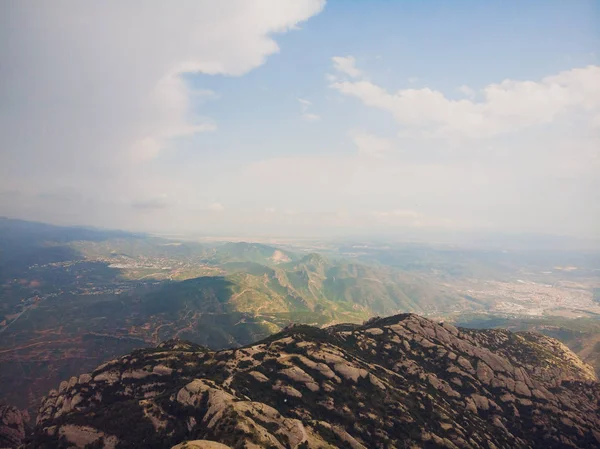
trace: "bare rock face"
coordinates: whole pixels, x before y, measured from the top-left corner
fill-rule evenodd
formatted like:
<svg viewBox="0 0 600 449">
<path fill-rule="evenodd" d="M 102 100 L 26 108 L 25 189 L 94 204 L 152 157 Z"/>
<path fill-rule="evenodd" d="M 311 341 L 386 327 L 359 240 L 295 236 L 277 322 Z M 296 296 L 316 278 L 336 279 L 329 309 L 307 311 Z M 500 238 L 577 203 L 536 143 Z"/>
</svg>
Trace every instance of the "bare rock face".
<svg viewBox="0 0 600 449">
<path fill-rule="evenodd" d="M 0 448 L 8 448 L 17 447 L 24 441 L 26 434 L 26 424 L 29 419 L 27 412 L 23 413 L 15 407 L 6 405 L 4 406 L 0 406 Z"/>
<path fill-rule="evenodd" d="M 529 333 L 513 333 L 501 330 L 469 331 L 408 314 L 368 321 L 364 326 L 338 325 L 325 330 L 299 325 L 245 348 L 216 352 L 185 342 L 167 342 L 152 350 L 142 350 L 103 365 L 90 374 L 64 382 L 43 400 L 34 434 L 27 448 L 68 448 L 171 447 L 178 449 L 269 448 L 378 448 L 401 447 L 491 448 L 600 448 L 600 388 L 593 371 L 556 340 Z"/>
<path fill-rule="evenodd" d="M 230 447 L 217 442 L 205 440 L 196 440 L 194 441 L 190 441 L 181 443 L 173 447 L 172 449 L 231 449 Z"/>
</svg>

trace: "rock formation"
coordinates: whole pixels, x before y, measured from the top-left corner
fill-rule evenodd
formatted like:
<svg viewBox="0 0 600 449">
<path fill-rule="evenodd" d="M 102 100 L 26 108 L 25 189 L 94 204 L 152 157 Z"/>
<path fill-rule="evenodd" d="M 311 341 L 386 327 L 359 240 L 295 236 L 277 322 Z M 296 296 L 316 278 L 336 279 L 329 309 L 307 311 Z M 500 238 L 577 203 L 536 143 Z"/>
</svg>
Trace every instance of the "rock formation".
<svg viewBox="0 0 600 449">
<path fill-rule="evenodd" d="M 24 440 L 26 435 L 26 424 L 29 418 L 26 413 L 23 413 L 15 407 L 6 405 L 0 407 L 0 448 L 18 447 Z"/>
<path fill-rule="evenodd" d="M 458 448 L 600 447 L 600 388 L 593 371 L 556 340 L 531 333 L 513 333 L 502 330 L 466 330 L 408 314 L 369 321 L 364 326 L 340 325 L 325 329 L 297 325 L 258 343 L 239 349 L 214 352 L 188 342 L 170 341 L 149 350 L 141 350 L 98 367 L 94 372 L 63 382 L 44 399 L 38 415 L 35 431 L 26 445 L 30 448 L 225 448 L 400 448 L 435 447 Z"/>
</svg>

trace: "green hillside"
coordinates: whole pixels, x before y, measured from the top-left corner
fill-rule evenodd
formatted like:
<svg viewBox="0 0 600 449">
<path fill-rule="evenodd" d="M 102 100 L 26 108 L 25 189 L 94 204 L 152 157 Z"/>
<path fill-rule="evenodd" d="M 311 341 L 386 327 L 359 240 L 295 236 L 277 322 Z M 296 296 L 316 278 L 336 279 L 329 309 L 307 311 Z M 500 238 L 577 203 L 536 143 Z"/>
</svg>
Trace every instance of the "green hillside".
<svg viewBox="0 0 600 449">
<path fill-rule="evenodd" d="M 384 315 L 407 311 L 425 313 L 446 311 L 450 308 L 469 301 L 430 283 L 413 274 L 402 273 L 392 268 L 331 261 L 317 254 L 310 254 L 300 259 L 275 266 L 268 266 L 250 262 L 229 262 L 220 266 L 228 273 L 221 277 L 204 277 L 166 284 L 158 290 L 145 298 L 150 314 L 165 313 L 173 320 L 179 315 L 191 311 L 206 313 L 242 313 L 265 318 L 269 323 L 280 322 L 283 316 L 294 322 L 360 322 L 374 315 Z"/>
<path fill-rule="evenodd" d="M 64 228 L 12 220 L 0 220 L 0 395 L 20 407 L 33 410 L 41 394 L 59 379 L 81 374 L 106 360 L 137 348 L 153 345 L 170 338 L 187 339 L 215 349 L 246 345 L 280 330 L 293 322 L 322 326 L 345 322 L 360 323 L 374 315 L 386 315 L 400 312 L 437 313 L 468 301 L 415 272 L 401 272 L 397 268 L 327 258 L 315 253 L 301 255 L 269 245 L 245 242 L 210 244 L 165 239 L 144 235 L 80 228 Z"/>
</svg>

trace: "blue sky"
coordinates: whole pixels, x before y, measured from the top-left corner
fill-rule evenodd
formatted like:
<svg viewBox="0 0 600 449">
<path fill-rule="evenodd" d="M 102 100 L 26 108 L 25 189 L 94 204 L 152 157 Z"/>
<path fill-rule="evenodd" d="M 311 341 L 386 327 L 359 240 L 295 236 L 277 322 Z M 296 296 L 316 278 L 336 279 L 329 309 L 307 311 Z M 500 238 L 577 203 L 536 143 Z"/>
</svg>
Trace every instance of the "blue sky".
<svg viewBox="0 0 600 449">
<path fill-rule="evenodd" d="M 33 1 L 3 4 L 0 53 L 3 58 L 0 116 L 2 151 L 0 155 L 0 214 L 67 224 L 84 224 L 164 232 L 295 235 L 473 230 L 550 233 L 597 237 L 600 228 L 599 163 L 600 133 L 600 3 L 593 1 L 456 1 L 362 1 L 232 2 L 189 2 L 176 9 L 157 3 L 108 3 L 105 8 L 62 1 L 51 5 Z"/>
</svg>

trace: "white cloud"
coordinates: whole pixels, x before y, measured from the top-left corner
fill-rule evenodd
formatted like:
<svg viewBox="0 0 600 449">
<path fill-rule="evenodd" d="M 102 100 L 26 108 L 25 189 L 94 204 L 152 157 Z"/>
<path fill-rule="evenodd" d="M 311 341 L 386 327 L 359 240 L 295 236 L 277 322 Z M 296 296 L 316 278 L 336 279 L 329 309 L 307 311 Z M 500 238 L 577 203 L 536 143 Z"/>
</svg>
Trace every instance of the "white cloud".
<svg viewBox="0 0 600 449">
<path fill-rule="evenodd" d="M 277 211 L 276 208 L 272 207 L 267 207 L 265 208 L 265 212 L 266 212 L 271 214 L 276 212 Z"/>
<path fill-rule="evenodd" d="M 461 85 L 457 90 L 464 95 L 469 98 L 474 98 L 476 93 L 473 89 L 466 85 Z"/>
<path fill-rule="evenodd" d="M 135 200 L 131 204 L 133 208 L 138 209 L 164 209 L 170 206 L 169 200 L 167 194 L 162 194 L 155 197 Z"/>
<path fill-rule="evenodd" d="M 356 61 L 353 56 L 349 56 L 343 57 L 337 56 L 332 58 L 334 65 L 335 70 L 351 77 L 356 78 L 361 76 L 361 71 L 355 67 Z"/>
<path fill-rule="evenodd" d="M 496 84 L 491 84 L 482 89 L 483 101 L 479 102 L 468 100 L 449 100 L 443 93 L 429 88 L 401 90 L 391 94 L 381 87 L 367 81 L 339 81 L 331 83 L 331 87 L 346 95 L 355 96 L 366 105 L 390 112 L 399 124 L 409 127 L 414 131 L 441 137 L 460 137 L 483 138 L 512 133 L 530 127 L 549 124 L 561 119 L 566 112 L 596 115 L 600 109 L 600 66 L 589 66 L 584 68 L 574 69 L 544 78 L 540 82 L 506 80 Z"/>
<path fill-rule="evenodd" d="M 321 217 L 328 211 L 345 209 L 350 215 L 343 225 L 374 232 L 379 226 L 391 229 L 395 227 L 492 230 L 506 232 L 534 232 L 596 236 L 600 220 L 600 203 L 595 200 L 600 187 L 597 174 L 600 170 L 597 132 L 579 127 L 572 129 L 563 126 L 521 134 L 516 138 L 492 140 L 484 146 L 480 140 L 450 142 L 402 140 L 402 152 L 389 151 L 384 159 L 365 157 L 358 152 L 347 151 L 344 155 L 322 147 L 318 153 L 271 158 L 249 164 L 238 177 L 249 195 L 258 195 L 272 189 L 273 202 L 284 195 L 289 206 L 301 209 L 306 221 L 325 225 Z M 375 211 L 364 217 L 365 211 Z"/>
<path fill-rule="evenodd" d="M 384 157 L 392 148 L 392 143 L 388 139 L 380 138 L 370 134 L 364 133 L 356 133 L 353 138 L 358 150 L 359 154 L 371 157 L 380 158 Z"/>
<path fill-rule="evenodd" d="M 375 211 L 371 214 L 379 221 L 380 225 L 391 226 L 400 226 L 422 228 L 446 228 L 458 224 L 449 219 L 428 216 L 411 209 L 391 209 L 393 210 Z"/>
<path fill-rule="evenodd" d="M 101 3 L 78 2 L 40 3 L 33 7 L 18 1 L 3 9 L 4 25 L 0 31 L 0 57 L 9 71 L 3 71 L 0 95 L 3 99 L 0 113 L 0 190 L 8 189 L 50 191 L 73 187 L 86 196 L 131 203 L 134 199 L 157 190 L 161 182 L 177 186 L 179 179 L 159 179 L 161 172 L 150 164 L 175 140 L 217 130 L 217 123 L 199 114 L 199 106 L 219 94 L 188 85 L 189 74 L 240 76 L 264 63 L 267 57 L 280 50 L 272 35 L 291 30 L 299 23 L 320 12 L 325 0 L 233 0 L 217 3 L 210 0 L 197 0 L 174 5 L 159 1 Z M 168 192 L 172 198 L 178 193 Z"/>
<path fill-rule="evenodd" d="M 188 136 L 204 132 L 213 132 L 217 130 L 217 124 L 210 122 L 193 125 L 184 125 L 179 128 L 166 129 L 161 132 L 151 136 L 146 137 L 133 143 L 130 147 L 130 154 L 132 162 L 142 162 L 142 161 L 156 158 L 163 149 L 165 149 L 171 139 Z"/>
<path fill-rule="evenodd" d="M 320 115 L 313 113 L 308 112 L 310 107 L 314 104 L 312 102 L 306 99 L 299 98 L 296 100 L 300 103 L 301 109 L 301 113 L 302 111 L 301 117 L 304 121 L 311 122 L 315 122 L 321 119 Z"/>
<path fill-rule="evenodd" d="M 225 208 L 221 203 L 217 202 L 212 202 L 207 205 L 206 209 L 210 211 L 216 212 L 220 212 L 225 210 Z"/>
<path fill-rule="evenodd" d="M 300 98 L 297 99 L 297 100 L 302 106 L 303 107 L 307 108 L 312 105 L 312 102 L 308 100 Z"/>
<path fill-rule="evenodd" d="M 395 209 L 388 211 L 377 211 L 373 212 L 373 216 L 374 215 L 381 218 L 395 217 L 396 218 L 407 218 L 414 219 L 420 217 L 420 214 L 413 210 L 407 209 Z"/>
<path fill-rule="evenodd" d="M 319 115 L 311 113 L 305 113 L 303 114 L 302 115 L 302 119 L 308 122 L 313 122 L 318 121 L 322 118 Z"/>
<path fill-rule="evenodd" d="M 600 227 L 598 131 L 600 124 L 598 66 L 574 69 L 533 81 L 491 80 L 471 98 L 468 91 L 439 92 L 435 86 L 391 91 L 385 86 L 369 82 L 352 57 L 336 57 L 326 78 L 335 101 L 311 96 L 319 92 L 307 77 L 304 92 L 289 86 L 303 98 L 290 97 L 300 120 L 317 118 L 325 105 L 333 114 L 326 134 L 305 132 L 308 127 L 324 128 L 318 123 L 296 127 L 297 136 L 282 127 L 263 139 L 236 108 L 233 121 L 211 119 L 207 102 L 227 99 L 217 108 L 224 118 L 228 108 L 253 106 L 252 102 L 237 104 L 235 94 L 250 86 L 260 89 L 270 83 L 268 69 L 247 80 L 233 79 L 265 63 L 277 51 L 276 34 L 297 28 L 297 24 L 319 12 L 324 2 L 307 0 L 200 0 L 171 4 L 148 0 L 143 7 L 131 2 L 37 2 L 35 8 L 24 2 L 7 2 L 0 31 L 0 56 L 4 68 L 0 85 L 0 205 L 0 214 L 43 220 L 114 227 L 204 230 L 297 230 L 302 226 L 349 226 L 370 230 L 372 226 L 443 226 L 450 219 L 453 226 L 492 226 L 496 229 L 595 234 Z M 205 89 L 207 75 L 227 75 L 221 93 Z M 347 125 L 377 133 L 351 135 L 355 142 L 347 142 Z M 268 102 L 285 85 L 277 83 L 264 98 Z M 353 111 L 349 108 L 365 104 L 378 111 Z M 403 133 L 392 142 L 380 137 Z M 394 120 L 378 120 L 386 113 Z M 256 204 L 275 205 L 264 210 Z"/>
<path fill-rule="evenodd" d="M 221 94 L 212 90 L 208 89 L 196 89 L 188 86 L 187 92 L 190 97 L 190 99 L 196 106 L 201 105 L 210 101 L 215 101 L 221 99 Z"/>
</svg>

